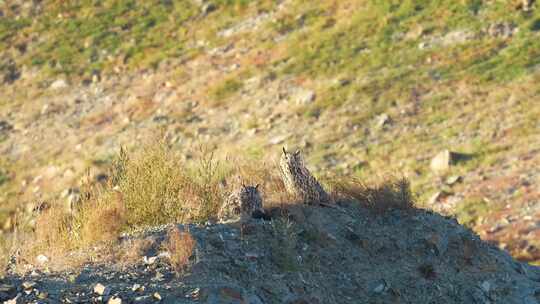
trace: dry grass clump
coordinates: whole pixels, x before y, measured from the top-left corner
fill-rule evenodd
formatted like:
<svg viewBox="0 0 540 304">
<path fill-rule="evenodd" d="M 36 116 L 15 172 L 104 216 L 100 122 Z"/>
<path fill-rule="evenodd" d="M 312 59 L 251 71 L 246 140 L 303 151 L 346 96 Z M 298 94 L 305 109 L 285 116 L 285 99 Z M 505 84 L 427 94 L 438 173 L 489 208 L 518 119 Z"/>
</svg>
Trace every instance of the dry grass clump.
<svg viewBox="0 0 540 304">
<path fill-rule="evenodd" d="M 162 142 L 159 142 L 134 158 L 129 157 L 123 151 L 114 165 L 115 172 L 112 179 L 121 194 L 126 213 L 126 225 L 130 228 L 156 225 L 174 222 L 183 222 L 188 220 L 197 221 L 205 221 L 216 214 L 223 196 L 220 189 L 217 177 L 217 162 L 215 162 L 211 153 L 203 153 L 195 169 L 190 168 L 185 164 Z"/>
<path fill-rule="evenodd" d="M 27 238 L 34 240 L 23 246 L 23 260 L 34 261 L 37 255 L 44 254 L 52 260 L 64 260 L 69 252 L 97 246 L 110 248 L 118 243 L 118 237 L 122 231 L 148 226 L 189 221 L 205 221 L 215 216 L 221 203 L 223 195 L 217 176 L 218 166 L 211 153 L 202 153 L 200 161 L 191 167 L 184 163 L 161 141 L 150 145 L 142 152 L 133 156 L 128 154 L 123 148 L 111 167 L 109 183 L 105 185 L 85 183 L 81 190 L 81 199 L 68 209 L 60 203 L 52 204 L 51 208 L 42 211 L 37 217 L 34 231 Z"/>
<path fill-rule="evenodd" d="M 135 264 L 141 260 L 144 256 L 147 256 L 149 251 L 154 247 L 156 243 L 154 239 L 150 238 L 145 238 L 143 239 L 133 239 L 123 242 L 121 247 L 117 256 L 119 261 L 124 265 L 131 265 Z"/>
<path fill-rule="evenodd" d="M 43 211 L 36 219 L 35 228 L 33 237 L 35 241 L 31 245 L 32 248 L 24 248 L 23 251 L 30 249 L 31 252 L 40 252 L 37 254 L 56 255 L 72 248 L 73 246 L 71 234 L 73 221 L 73 217 L 64 209 L 59 206 L 55 205 L 50 208 Z"/>
<path fill-rule="evenodd" d="M 4 277 L 8 263 L 9 260 L 10 248 L 8 240 L 3 236 L 0 235 L 0 279 Z"/>
<path fill-rule="evenodd" d="M 163 245 L 164 249 L 169 253 L 169 261 L 173 269 L 178 273 L 182 273 L 186 268 L 189 262 L 189 258 L 192 256 L 194 248 L 195 248 L 196 242 L 188 231 L 181 231 L 178 227 L 174 227 L 169 230 L 167 234 L 167 238 Z"/>
<path fill-rule="evenodd" d="M 354 178 L 348 179 L 337 179 L 333 182 L 334 194 L 338 200 L 353 200 L 359 202 L 367 208 L 379 214 L 392 210 L 411 210 L 415 208 L 414 198 L 411 190 L 409 181 L 405 178 L 393 179 L 387 179 L 382 182 L 377 183 L 373 185 L 368 185 Z"/>
<path fill-rule="evenodd" d="M 118 171 L 113 174 L 112 180 L 117 183 L 118 189 L 122 196 L 125 209 L 127 215 L 125 224 L 129 227 L 135 227 L 147 225 L 157 225 L 172 221 L 178 221 L 182 219 L 186 212 L 192 212 L 181 207 L 179 203 L 189 183 L 180 163 L 164 145 L 156 145 L 138 155 L 134 158 L 130 158 L 122 151 L 113 169 Z"/>
<path fill-rule="evenodd" d="M 86 201 L 81 204 L 72 219 L 71 240 L 74 247 L 81 248 L 104 242 L 110 243 L 115 241 L 123 228 L 127 220 L 124 206 L 121 198 L 121 194 L 113 191 L 106 191 L 95 198 Z"/>
</svg>

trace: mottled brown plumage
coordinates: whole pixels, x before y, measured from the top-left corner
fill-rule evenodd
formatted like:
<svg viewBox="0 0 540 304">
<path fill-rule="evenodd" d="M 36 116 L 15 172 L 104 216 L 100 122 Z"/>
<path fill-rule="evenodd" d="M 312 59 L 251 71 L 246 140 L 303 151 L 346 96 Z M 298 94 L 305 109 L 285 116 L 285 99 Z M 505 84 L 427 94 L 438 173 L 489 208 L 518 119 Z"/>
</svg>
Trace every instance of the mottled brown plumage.
<svg viewBox="0 0 540 304">
<path fill-rule="evenodd" d="M 331 198 L 316 179 L 305 166 L 303 159 L 299 151 L 292 153 L 287 152 L 283 147 L 283 153 L 280 160 L 280 169 L 283 181 L 288 192 L 299 197 L 301 199 L 308 204 L 315 204 L 319 203 L 326 204 L 331 203 Z"/>
<path fill-rule="evenodd" d="M 252 217 L 254 212 L 263 212 L 263 203 L 262 198 L 258 189 L 259 185 L 253 186 L 248 186 L 242 185 L 241 188 L 233 192 L 227 199 L 222 206 L 218 214 L 218 218 L 222 221 L 235 220 L 245 221 Z"/>
</svg>

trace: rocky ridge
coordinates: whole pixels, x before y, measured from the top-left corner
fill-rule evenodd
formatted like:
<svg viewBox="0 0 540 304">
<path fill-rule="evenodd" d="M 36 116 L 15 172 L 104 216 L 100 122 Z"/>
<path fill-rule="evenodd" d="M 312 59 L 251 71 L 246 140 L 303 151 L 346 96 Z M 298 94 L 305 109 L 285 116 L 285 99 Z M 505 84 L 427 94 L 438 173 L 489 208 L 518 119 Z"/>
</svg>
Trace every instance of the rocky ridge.
<svg viewBox="0 0 540 304">
<path fill-rule="evenodd" d="M 239 227 L 234 223 L 224 224 L 178 225 L 181 229 L 189 231 L 196 242 L 188 268 L 178 274 L 171 268 L 167 258 L 171 255 L 159 245 L 166 239 L 170 225 L 145 229 L 122 237 L 122 243 L 129 243 L 135 240 L 146 240 L 153 244 L 134 264 L 125 265 L 114 259 L 86 265 L 77 270 L 55 271 L 44 265 L 23 265 L 28 272 L 24 275 L 11 274 L 0 283 L 0 299 L 9 303 L 246 303 L 254 304 L 269 303 L 504 303 L 534 304 L 540 303 L 540 269 L 514 260 L 506 253 L 487 243 L 452 219 L 424 210 L 396 210 L 383 214 L 376 214 L 354 203 L 340 202 L 341 210 L 304 205 L 285 215 L 277 215 L 270 221 L 251 219 L 249 232 L 241 236 Z"/>
</svg>

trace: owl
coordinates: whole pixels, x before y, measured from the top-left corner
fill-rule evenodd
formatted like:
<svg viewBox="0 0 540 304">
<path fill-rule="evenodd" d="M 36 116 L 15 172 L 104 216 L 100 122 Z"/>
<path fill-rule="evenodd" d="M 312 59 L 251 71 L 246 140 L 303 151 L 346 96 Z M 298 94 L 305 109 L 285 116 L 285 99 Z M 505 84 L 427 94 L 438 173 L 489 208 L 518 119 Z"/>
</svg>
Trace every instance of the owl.
<svg viewBox="0 0 540 304">
<path fill-rule="evenodd" d="M 264 213 L 262 197 L 259 191 L 259 184 L 255 186 L 249 186 L 243 185 L 237 190 L 232 192 L 222 206 L 218 214 L 218 218 L 222 221 L 239 220 L 244 222 L 255 216 L 257 214 Z"/>
</svg>

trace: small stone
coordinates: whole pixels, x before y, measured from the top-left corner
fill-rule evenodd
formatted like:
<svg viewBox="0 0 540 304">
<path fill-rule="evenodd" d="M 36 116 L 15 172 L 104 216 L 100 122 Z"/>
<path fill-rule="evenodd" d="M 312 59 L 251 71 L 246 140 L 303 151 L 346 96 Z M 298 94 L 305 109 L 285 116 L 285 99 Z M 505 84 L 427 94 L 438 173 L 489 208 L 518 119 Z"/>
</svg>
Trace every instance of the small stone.
<svg viewBox="0 0 540 304">
<path fill-rule="evenodd" d="M 316 94 L 313 91 L 305 89 L 300 89 L 295 95 L 294 99 L 297 104 L 301 105 L 305 105 L 310 104 L 314 102 L 316 98 Z"/>
<path fill-rule="evenodd" d="M 120 304 L 122 303 L 122 299 L 119 297 L 114 296 L 116 297 L 111 297 L 107 302 L 107 304 Z"/>
<path fill-rule="evenodd" d="M 485 281 L 483 282 L 482 282 L 480 286 L 482 290 L 486 293 L 490 293 L 489 292 L 491 289 L 491 283 L 490 285 L 489 281 Z"/>
<path fill-rule="evenodd" d="M 434 172 L 440 173 L 448 171 L 452 163 L 451 152 L 448 150 L 444 150 L 440 152 L 431 160 L 430 167 Z"/>
<path fill-rule="evenodd" d="M 451 176 L 446 179 L 446 184 L 449 185 L 453 185 L 459 182 L 461 182 L 462 178 L 462 177 L 458 175 L 453 175 L 455 176 Z"/>
<path fill-rule="evenodd" d="M 5 304 L 17 304 L 18 302 L 18 300 L 21 295 L 19 293 L 15 298 L 2 302 Z"/>
<path fill-rule="evenodd" d="M 391 121 L 389 115 L 385 113 L 383 113 L 376 117 L 376 126 L 377 128 L 381 128 L 386 125 L 390 123 Z"/>
<path fill-rule="evenodd" d="M 36 262 L 37 260 L 38 264 L 42 265 L 48 262 L 49 261 L 48 257 L 42 254 L 41 254 L 36 257 Z"/>
<path fill-rule="evenodd" d="M 26 281 L 22 283 L 22 286 L 24 290 L 29 290 L 34 288 L 37 284 L 34 282 L 30 281 Z"/>
<path fill-rule="evenodd" d="M 428 204 L 431 205 L 435 204 L 435 203 L 439 202 L 443 195 L 443 192 L 439 191 L 438 191 L 432 195 L 428 200 Z"/>
<path fill-rule="evenodd" d="M 0 133 L 3 132 L 7 132 L 13 130 L 13 126 L 6 121 L 0 121 Z"/>
<path fill-rule="evenodd" d="M 374 292 L 376 293 L 380 293 L 383 292 L 385 288 L 385 284 L 382 284 L 382 283 L 378 285 L 374 288 Z"/>
<path fill-rule="evenodd" d="M 98 283 L 94 286 L 93 290 L 95 294 L 97 294 L 101 296 L 106 296 L 110 293 L 110 289 L 106 287 L 100 283 Z"/>
<path fill-rule="evenodd" d="M 44 104 L 41 109 L 41 115 L 46 115 L 48 113 L 50 105 L 49 107 L 49 104 Z"/>
<path fill-rule="evenodd" d="M 284 142 L 290 135 L 282 135 L 280 136 L 276 136 L 272 138 L 269 140 L 269 144 L 274 145 L 280 144 Z"/>
<path fill-rule="evenodd" d="M 59 79 L 55 81 L 50 85 L 51 90 L 52 89 L 62 89 L 68 87 L 68 83 L 63 79 Z"/>
<path fill-rule="evenodd" d="M 49 294 L 48 292 L 44 291 L 40 292 L 38 294 L 38 299 L 39 299 L 43 300 L 48 298 Z"/>
<path fill-rule="evenodd" d="M 144 255 L 143 260 L 146 265 L 151 265 L 155 263 L 158 257 L 157 256 L 149 257 L 145 256 Z"/>
<path fill-rule="evenodd" d="M 212 12 L 216 10 L 217 8 L 217 6 L 213 3 L 204 3 L 201 8 L 201 12 L 203 15 L 207 15 Z"/>
<path fill-rule="evenodd" d="M 153 298 L 159 301 L 163 300 L 162 299 L 161 295 L 157 292 L 156 291 L 153 295 Z"/>
<path fill-rule="evenodd" d="M 145 287 L 139 284 L 134 284 L 131 289 L 134 292 L 144 292 L 145 288 Z"/>
</svg>

